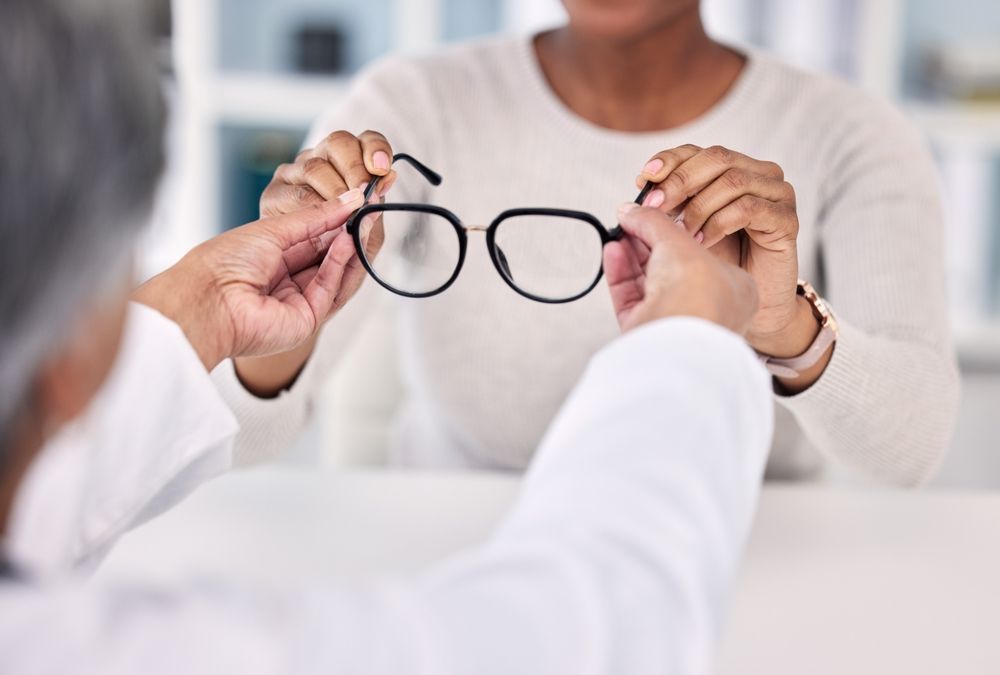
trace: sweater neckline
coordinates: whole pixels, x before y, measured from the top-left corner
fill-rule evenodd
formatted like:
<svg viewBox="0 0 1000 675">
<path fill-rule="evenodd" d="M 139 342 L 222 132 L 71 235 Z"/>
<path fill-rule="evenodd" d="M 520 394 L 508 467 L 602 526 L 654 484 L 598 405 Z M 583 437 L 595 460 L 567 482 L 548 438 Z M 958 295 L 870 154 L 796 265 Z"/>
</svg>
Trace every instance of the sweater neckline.
<svg viewBox="0 0 1000 675">
<path fill-rule="evenodd" d="M 541 67 L 534 49 L 534 41 L 538 33 L 523 34 L 517 41 L 517 61 L 537 101 L 547 114 L 556 118 L 566 129 L 587 137 L 591 140 L 617 143 L 628 142 L 647 143 L 654 140 L 662 142 L 665 138 L 675 137 L 679 140 L 716 125 L 733 111 L 742 109 L 742 103 L 753 90 L 762 70 L 762 56 L 754 50 L 738 49 L 747 59 L 746 65 L 733 84 L 720 100 L 700 116 L 679 126 L 658 130 L 638 132 L 629 132 L 606 128 L 587 120 L 572 110 L 562 101 L 551 87 Z"/>
</svg>

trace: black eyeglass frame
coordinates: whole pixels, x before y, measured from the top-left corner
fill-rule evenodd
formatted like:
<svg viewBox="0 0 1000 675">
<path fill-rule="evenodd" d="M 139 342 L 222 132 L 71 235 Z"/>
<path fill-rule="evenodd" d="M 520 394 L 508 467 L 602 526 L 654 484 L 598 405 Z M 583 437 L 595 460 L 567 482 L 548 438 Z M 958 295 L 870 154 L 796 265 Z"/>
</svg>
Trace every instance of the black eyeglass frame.
<svg viewBox="0 0 1000 675">
<path fill-rule="evenodd" d="M 404 297 L 417 299 L 431 297 L 442 293 L 452 286 L 461 272 L 466 258 L 469 231 L 485 231 L 488 252 L 495 268 L 507 285 L 518 294 L 531 300 L 547 304 L 563 304 L 579 300 L 593 291 L 603 277 L 603 264 L 600 265 L 593 281 L 585 290 L 571 297 L 555 299 L 536 295 L 516 286 L 496 241 L 496 232 L 501 224 L 512 218 L 528 216 L 559 217 L 578 220 L 592 226 L 599 235 L 602 249 L 608 243 L 622 239 L 623 231 L 619 225 L 609 231 L 595 216 L 585 212 L 558 208 L 528 207 L 508 209 L 499 214 L 485 229 L 466 226 L 456 214 L 445 208 L 435 205 L 416 203 L 395 203 L 373 204 L 369 203 L 382 177 L 375 177 L 368 185 L 364 194 L 366 204 L 353 214 L 346 224 L 347 231 L 352 236 L 358 256 L 367 272 L 380 286 L 393 293 Z M 414 293 L 395 288 L 384 280 L 375 272 L 368 259 L 361 237 L 361 223 L 366 216 L 395 211 L 430 214 L 443 218 L 451 224 L 459 240 L 459 256 L 454 272 L 444 284 L 430 291 Z M 393 156 L 393 164 L 402 160 L 418 171 L 431 185 L 439 186 L 443 177 L 407 153 L 399 153 Z M 654 184 L 648 182 L 634 202 L 641 204 Z"/>
</svg>

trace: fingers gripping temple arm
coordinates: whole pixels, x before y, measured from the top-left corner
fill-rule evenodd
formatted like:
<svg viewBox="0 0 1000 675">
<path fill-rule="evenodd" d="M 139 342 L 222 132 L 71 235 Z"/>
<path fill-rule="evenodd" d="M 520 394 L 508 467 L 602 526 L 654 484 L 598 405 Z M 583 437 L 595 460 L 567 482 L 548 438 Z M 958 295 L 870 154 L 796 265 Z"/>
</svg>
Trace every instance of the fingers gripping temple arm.
<svg viewBox="0 0 1000 675">
<path fill-rule="evenodd" d="M 403 161 L 409 164 L 415 169 L 432 185 L 437 186 L 441 184 L 443 179 L 439 174 L 425 165 L 421 162 L 410 155 L 405 153 L 398 153 L 394 155 L 392 160 L 393 164 L 399 161 Z M 382 178 L 383 177 L 375 177 L 369 184 L 365 191 L 364 197 L 366 203 L 370 200 Z"/>
<path fill-rule="evenodd" d="M 652 182 L 647 181 L 647 182 L 633 202 L 641 206 L 649 193 L 656 185 Z M 623 231 L 620 225 L 608 231 L 610 239 L 617 241 L 623 236 Z"/>
</svg>

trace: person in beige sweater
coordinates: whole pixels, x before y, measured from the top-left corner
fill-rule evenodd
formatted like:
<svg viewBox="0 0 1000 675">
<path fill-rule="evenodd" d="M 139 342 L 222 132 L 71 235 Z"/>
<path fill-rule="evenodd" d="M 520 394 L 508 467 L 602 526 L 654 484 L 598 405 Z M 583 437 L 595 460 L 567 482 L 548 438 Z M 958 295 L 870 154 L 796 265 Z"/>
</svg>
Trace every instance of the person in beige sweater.
<svg viewBox="0 0 1000 675">
<path fill-rule="evenodd" d="M 960 386 L 947 325 L 942 249 L 944 236 L 935 172 L 929 154 L 907 122 L 890 107 L 835 79 L 799 71 L 759 52 L 739 52 L 710 39 L 703 29 L 697 0 L 633 0 L 609 6 L 597 0 L 566 0 L 569 25 L 537 36 L 487 39 L 418 58 L 387 58 L 358 76 L 349 94 L 317 122 L 300 158 L 279 170 L 261 202 L 264 214 L 285 212 L 384 176 L 379 189 L 391 200 L 445 205 L 469 223 L 488 223 L 499 211 L 518 206 L 561 207 L 596 213 L 608 228 L 615 226 L 613 207 L 650 180 L 656 185 L 645 203 L 671 213 L 704 245 L 747 268 L 758 282 L 762 307 L 750 335 L 751 345 L 771 360 L 778 420 L 768 475 L 778 478 L 812 477 L 829 459 L 867 478 L 911 486 L 927 481 L 946 453 L 956 413 Z M 407 393 L 390 457 L 402 466 L 521 468 L 589 358 L 618 334 L 606 285 L 575 302 L 549 306 L 518 296 L 499 277 L 481 240 L 471 235 L 466 263 L 454 285 L 438 296 L 398 303 L 401 368 Z M 327 325 L 312 344 L 293 353 L 223 364 L 213 377 L 242 424 L 236 453 L 248 463 L 288 448 L 313 411 L 317 391 L 370 311 L 377 284 L 366 283 L 357 301 Z M 393 151 L 410 153 L 442 174 L 445 182 L 435 189 L 395 178 L 410 168 L 389 164 Z M 811 283 L 821 299 L 796 284 L 797 277 Z"/>
</svg>

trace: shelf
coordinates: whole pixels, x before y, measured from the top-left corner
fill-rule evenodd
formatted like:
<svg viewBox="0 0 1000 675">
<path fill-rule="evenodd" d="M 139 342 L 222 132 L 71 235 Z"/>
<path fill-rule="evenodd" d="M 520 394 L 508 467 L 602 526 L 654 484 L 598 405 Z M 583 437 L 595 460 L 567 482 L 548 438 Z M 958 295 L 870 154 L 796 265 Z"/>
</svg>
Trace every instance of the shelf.
<svg viewBox="0 0 1000 675">
<path fill-rule="evenodd" d="M 986 150 L 1000 150 L 1000 103 L 981 104 L 941 103 L 911 103 L 904 106 L 911 119 L 935 142 L 940 143 L 970 145 Z"/>
<path fill-rule="evenodd" d="M 349 79 L 344 77 L 309 76 L 292 74 L 276 75 L 244 75 L 228 74 L 218 78 L 215 88 L 215 101 L 214 114 L 218 123 L 253 126 L 307 127 L 324 111 L 334 104 L 346 93 Z"/>
</svg>

